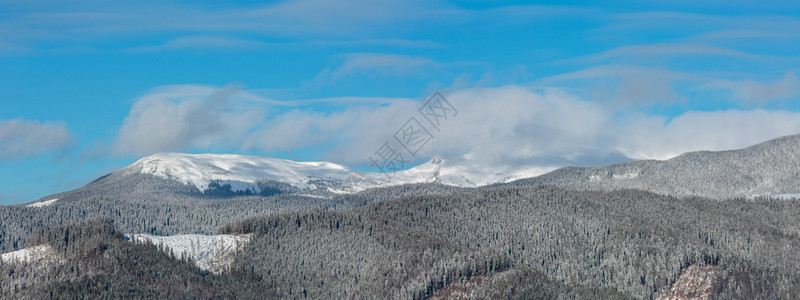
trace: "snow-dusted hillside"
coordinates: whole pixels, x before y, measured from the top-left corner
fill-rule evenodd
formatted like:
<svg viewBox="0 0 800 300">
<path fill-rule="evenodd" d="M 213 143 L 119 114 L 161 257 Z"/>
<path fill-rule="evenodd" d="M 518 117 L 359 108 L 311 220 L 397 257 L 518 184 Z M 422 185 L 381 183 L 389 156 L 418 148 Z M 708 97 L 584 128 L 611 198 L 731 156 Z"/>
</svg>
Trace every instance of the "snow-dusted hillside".
<svg viewBox="0 0 800 300">
<path fill-rule="evenodd" d="M 660 194 L 681 197 L 700 197 L 722 199 L 728 199 L 736 197 L 758 197 L 775 195 L 774 198 L 788 199 L 800 193 L 800 185 L 798 181 L 800 175 L 800 135 L 792 135 L 771 140 L 742 149 L 722 151 L 708 151 L 688 152 L 667 160 L 641 160 L 594 167 L 565 167 L 549 173 L 515 183 L 521 185 L 553 185 L 568 189 L 593 190 L 640 189 Z"/>
<path fill-rule="evenodd" d="M 472 167 L 464 163 L 448 164 L 442 157 L 436 157 L 425 163 L 410 169 L 391 173 L 358 172 L 342 165 L 328 162 L 298 162 L 274 158 L 224 154 L 198 154 L 160 153 L 143 158 L 120 171 L 148 174 L 193 185 L 202 191 L 207 190 L 212 182 L 231 185 L 231 191 L 244 191 L 248 190 L 258 193 L 259 189 L 256 182 L 260 180 L 269 180 L 288 184 L 300 190 L 324 189 L 336 193 L 354 193 L 370 188 L 407 184 L 436 182 L 450 185 L 470 187 L 509 181 L 541 174 L 550 169 L 522 169 L 507 171 L 489 170 Z"/>
<path fill-rule="evenodd" d="M 251 235 L 201 235 L 195 234 L 164 236 L 157 236 L 145 234 L 130 234 L 125 237 L 131 241 L 151 243 L 155 245 L 163 245 L 166 251 L 172 251 L 176 258 L 180 258 L 184 255 L 192 259 L 199 268 L 218 274 L 230 266 L 233 261 L 233 255 L 242 245 L 250 240 Z"/>
</svg>

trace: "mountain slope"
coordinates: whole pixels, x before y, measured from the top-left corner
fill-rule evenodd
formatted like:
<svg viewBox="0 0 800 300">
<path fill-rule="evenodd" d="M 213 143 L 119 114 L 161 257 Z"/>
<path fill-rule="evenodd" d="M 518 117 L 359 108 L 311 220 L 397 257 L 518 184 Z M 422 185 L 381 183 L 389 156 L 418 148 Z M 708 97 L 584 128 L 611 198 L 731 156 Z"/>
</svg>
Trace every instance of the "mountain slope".
<svg viewBox="0 0 800 300">
<path fill-rule="evenodd" d="M 799 244 L 798 201 L 768 199 L 720 201 L 666 197 L 642 191 L 585 192 L 538 186 L 467 189 L 455 193 L 406 196 L 342 212 L 319 211 L 264 215 L 229 224 L 219 233 L 251 235 L 251 240 L 234 253 L 229 271 L 216 275 L 178 257 L 176 248 L 188 249 L 185 237 L 154 237 L 173 247 L 173 251 L 162 252 L 156 245 L 125 242 L 117 221 L 89 222 L 38 230 L 31 240 L 33 248 L 46 243 L 65 258 L 60 263 L 34 265 L 22 263 L 1 264 L 0 293 L 9 298 L 53 298 L 52 290 L 62 298 L 238 298 L 242 299 L 289 298 L 450 298 L 463 296 L 477 298 L 650 299 L 676 289 L 686 291 L 683 277 L 692 266 L 713 266 L 711 299 L 793 299 L 800 291 L 800 261 L 796 250 Z M 62 210 L 73 203 L 58 203 L 45 208 L 20 208 L 36 212 L 58 208 Z M 145 223 L 160 212 L 140 216 Z M 85 205 L 86 212 L 97 208 Z"/>
<path fill-rule="evenodd" d="M 537 177 L 520 180 L 509 184 L 516 185 L 549 184 L 569 189 L 588 190 L 639 189 L 662 194 L 684 197 L 693 196 L 712 198 L 749 197 L 800 193 L 800 135 L 793 135 L 770 140 L 744 149 L 725 151 L 703 151 L 686 153 L 666 161 L 646 160 L 628 162 L 596 167 L 565 167 Z"/>
</svg>

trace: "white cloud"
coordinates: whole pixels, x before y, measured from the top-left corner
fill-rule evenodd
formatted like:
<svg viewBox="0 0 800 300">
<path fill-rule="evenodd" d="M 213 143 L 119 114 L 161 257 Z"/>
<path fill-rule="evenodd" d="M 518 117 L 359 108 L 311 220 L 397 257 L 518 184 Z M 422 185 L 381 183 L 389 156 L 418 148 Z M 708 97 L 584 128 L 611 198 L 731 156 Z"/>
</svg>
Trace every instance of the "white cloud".
<svg viewBox="0 0 800 300">
<path fill-rule="evenodd" d="M 342 65 L 334 69 L 325 69 L 319 73 L 314 82 L 318 84 L 331 83 L 348 76 L 364 75 L 398 76 L 413 75 L 422 76 L 429 70 L 433 70 L 439 67 L 438 63 L 425 57 L 390 54 L 368 53 L 356 53 L 343 56 L 346 58 Z"/>
<path fill-rule="evenodd" d="M 688 151 L 734 149 L 748 146 L 776 137 L 800 133 L 800 113 L 783 111 L 749 110 L 729 110 L 705 112 L 689 111 L 668 120 L 662 117 L 631 113 L 620 116 L 619 112 L 604 107 L 597 103 L 586 101 L 559 90 L 548 90 L 543 93 L 537 93 L 518 87 L 512 86 L 494 89 L 478 89 L 461 91 L 448 97 L 460 110 L 460 115 L 445 127 L 425 154 L 457 153 L 475 147 L 474 155 L 486 161 L 488 165 L 530 163 L 542 166 L 567 163 L 590 164 L 603 162 L 606 158 L 665 159 Z"/>
<path fill-rule="evenodd" d="M 0 53 L 23 53 L 32 51 L 32 49 L 30 48 L 17 45 L 0 40 Z"/>
<path fill-rule="evenodd" d="M 237 137 L 230 134 L 246 131 L 263 118 L 265 112 L 255 109 L 240 109 L 232 105 L 229 98 L 239 91 L 233 87 L 217 88 L 198 86 L 181 86 L 160 89 L 137 100 L 120 128 L 113 145 L 112 152 L 119 155 L 143 155 L 166 151 L 182 151 L 195 148 L 210 148 L 219 144 L 226 144 L 230 140 L 236 141 Z"/>
<path fill-rule="evenodd" d="M 131 52 L 150 52 L 176 50 L 191 49 L 226 49 L 239 51 L 260 49 L 268 46 L 272 46 L 275 44 L 255 41 L 254 40 L 242 39 L 214 36 L 185 36 L 172 39 L 163 44 L 150 46 L 139 46 L 128 49 Z"/>
<path fill-rule="evenodd" d="M 209 50 L 222 50 L 242 52 L 247 51 L 261 51 L 265 49 L 305 49 L 309 47 L 353 47 L 376 46 L 407 48 L 443 48 L 444 45 L 427 40 L 412 40 L 392 38 L 378 39 L 329 40 L 290 41 L 286 42 L 264 42 L 257 38 L 240 38 L 221 35 L 190 35 L 173 38 L 161 43 L 154 43 L 150 45 L 138 45 L 124 50 L 133 53 L 168 51 L 194 50 L 198 49 Z M 2 42 L 0 42 L 0 51 L 6 51 Z M 7 51 L 11 51 L 10 47 Z"/>
<path fill-rule="evenodd" d="M 409 20 L 436 19 L 440 11 L 451 7 L 442 1 L 371 1 L 355 0 L 335 1 L 313 0 L 294 0 L 268 4 L 230 6 L 221 4 L 188 4 L 153 2 L 131 4 L 118 2 L 74 1 L 69 4 L 55 2 L 45 5 L 9 4 L 6 8 L 10 13 L 0 30 L 8 41 L 22 47 L 34 47 L 46 43 L 48 49 L 58 48 L 109 49 L 98 37 L 132 37 L 135 44 L 127 47 L 146 47 L 150 50 L 171 50 L 190 47 L 206 47 L 211 43 L 212 48 L 233 44 L 261 45 L 265 40 L 288 37 L 295 41 L 300 35 L 307 39 L 362 40 L 372 43 L 390 44 L 402 47 L 430 46 L 435 43 L 410 42 L 399 39 L 376 39 L 386 37 L 388 32 L 402 32 L 412 27 L 425 28 L 420 25 L 411 26 Z M 165 44 L 153 47 L 152 38 L 163 41 L 165 37 L 169 38 Z M 409 24 L 405 26 L 396 26 L 403 23 Z"/>
<path fill-rule="evenodd" d="M 311 41 L 307 45 L 353 46 L 373 45 L 407 47 L 440 48 L 444 46 L 434 41 L 417 41 L 404 39 L 411 33 L 426 32 L 436 27 L 456 27 L 464 24 L 489 21 L 498 24 L 513 22 L 534 22 L 567 16 L 594 16 L 602 13 L 597 10 L 565 6 L 531 5 L 500 6 L 489 9 L 468 10 L 448 1 L 436 0 L 432 1 L 350 0 L 335 1 L 317 0 L 289 0 L 266 4 L 245 4 L 233 6 L 219 3 L 111 2 L 82 1 L 39 3 L 6 3 L 4 9 L 10 12 L 0 31 L 9 42 L 24 48 L 106 50 L 115 48 L 156 51 L 207 47 L 219 50 L 221 45 L 244 44 L 250 47 L 268 44 L 277 40 L 287 40 L 287 44 L 303 44 L 295 41 Z M 127 37 L 132 44 L 124 45 L 106 42 Z"/>
<path fill-rule="evenodd" d="M 340 46 L 391 46 L 413 48 L 446 48 L 443 44 L 434 42 L 429 40 L 413 40 L 394 38 L 381 38 L 379 39 L 360 39 L 354 40 L 332 41 L 315 41 L 309 42 L 306 44 L 315 45 Z"/>
<path fill-rule="evenodd" d="M 664 68 L 656 68 L 627 65 L 602 65 L 542 78 L 534 82 L 539 85 L 573 84 L 577 82 L 588 92 L 592 99 L 610 102 L 619 107 L 633 107 L 651 104 L 656 102 L 669 103 L 683 102 L 685 98 L 674 90 L 673 85 L 679 81 L 692 81 L 705 80 L 706 78 L 699 75 L 674 71 Z"/>
<path fill-rule="evenodd" d="M 391 24 L 425 15 L 429 12 L 428 3 L 419 1 L 396 1 L 384 0 L 372 1 L 352 0 L 338 1 L 314 0 L 299 0 L 297 1 L 288 1 L 253 11 L 250 15 L 256 18 L 268 21 L 277 27 L 276 29 L 307 33 L 341 35 L 347 36 L 366 31 L 385 29 L 384 25 Z"/>
<path fill-rule="evenodd" d="M 167 151 L 189 151 L 195 149 L 229 149 L 271 151 L 287 151 L 305 147 L 335 142 L 358 130 L 359 125 L 379 127 L 380 122 L 392 120 L 390 114 L 400 107 L 412 112 L 417 103 L 411 99 L 346 97 L 288 101 L 271 100 L 233 87 L 220 88 L 196 85 L 163 86 L 136 100 L 113 141 L 111 152 L 116 155 L 131 155 L 138 156 Z M 329 108 L 347 107 L 339 113 L 322 112 L 309 109 L 317 105 L 323 105 Z"/>
<path fill-rule="evenodd" d="M 543 167 L 562 166 L 566 164 L 595 164 L 627 158 L 638 159 L 665 159 L 688 151 L 734 149 L 744 147 L 779 136 L 800 133 L 800 114 L 792 112 L 756 110 L 745 111 L 735 110 L 707 112 L 688 112 L 668 120 L 662 117 L 633 114 L 621 118 L 617 112 L 594 102 L 586 101 L 555 88 L 539 93 L 515 85 L 498 88 L 468 89 L 447 95 L 448 100 L 458 109 L 458 116 L 442 124 L 441 131 L 430 130 L 435 137 L 418 155 L 423 158 L 439 155 L 455 155 L 470 152 L 471 162 L 484 166 L 529 165 Z M 339 127 L 349 138 L 328 153 L 326 159 L 344 163 L 366 163 L 369 156 L 401 126 L 406 119 L 417 115 L 413 108 L 388 107 L 383 110 L 354 113 L 362 117 L 331 116 L 332 120 L 342 118 L 352 120 L 347 126 Z M 309 119 L 311 123 L 320 124 L 331 121 L 322 116 Z"/>
<path fill-rule="evenodd" d="M 783 78 L 770 83 L 764 83 L 752 79 L 739 81 L 733 80 L 716 80 L 703 85 L 698 89 L 723 89 L 732 91 L 735 99 L 739 99 L 751 104 L 763 104 L 774 100 L 794 98 L 800 96 L 800 79 L 792 72 L 787 72 Z"/>
<path fill-rule="evenodd" d="M 33 121 L 21 119 L 15 119 L 11 120 L 0 120 L 0 160 L 14 159 L 40 155 L 48 151 L 61 151 L 71 143 L 72 139 L 70 132 L 65 123 L 49 121 L 44 123 L 37 121 Z"/>
<path fill-rule="evenodd" d="M 751 145 L 778 136 L 800 133 L 800 114 L 792 112 L 756 110 L 742 111 L 688 112 L 668 120 L 662 117 L 631 113 L 624 115 L 598 103 L 585 100 L 559 89 L 546 89 L 540 93 L 517 85 L 497 88 L 479 88 L 462 90 L 445 95 L 459 115 L 442 122 L 439 131 L 427 125 L 434 137 L 417 155 L 417 161 L 437 155 L 458 155 L 469 153 L 470 161 L 480 167 L 528 166 L 546 168 L 571 164 L 596 164 L 625 159 L 666 158 L 689 151 L 734 149 Z M 427 124 L 417 110 L 422 103 L 412 99 L 378 99 L 374 101 L 348 101 L 343 110 L 327 111 L 316 106 L 339 99 L 321 99 L 316 102 L 297 101 L 295 108 L 271 111 L 278 106 L 267 101 L 243 101 L 245 92 L 233 89 L 183 88 L 164 89 L 144 97 L 136 102 L 117 137 L 115 148 L 119 154 L 143 155 L 160 151 L 201 151 L 216 148 L 244 151 L 289 152 L 308 147 L 326 152 L 320 159 L 347 164 L 369 164 L 369 158 L 384 142 L 393 140 L 393 135 L 411 116 Z"/>
<path fill-rule="evenodd" d="M 614 58 L 629 58 L 633 56 L 647 57 L 658 56 L 677 56 L 684 57 L 687 55 L 713 55 L 730 56 L 740 58 L 763 58 L 766 56 L 752 54 L 737 50 L 700 44 L 648 44 L 644 45 L 628 45 L 619 47 L 597 54 L 591 55 L 585 58 L 587 60 L 604 60 Z"/>
<path fill-rule="evenodd" d="M 800 113 L 783 111 L 769 111 L 757 109 L 755 110 L 734 110 L 703 112 L 697 111 L 689 111 L 668 121 L 662 118 L 650 117 L 642 117 L 630 123 L 628 127 L 621 131 L 622 137 L 618 138 L 618 144 L 621 151 L 629 157 L 639 159 L 666 159 L 688 151 L 707 150 L 717 151 L 742 148 L 774 138 L 782 136 L 800 133 Z"/>
<path fill-rule="evenodd" d="M 788 38 L 796 36 L 796 33 L 784 32 L 777 32 L 774 30 L 759 30 L 738 29 L 734 30 L 718 30 L 702 33 L 689 38 L 695 40 L 720 40 L 743 39 L 755 39 L 778 38 Z"/>
<path fill-rule="evenodd" d="M 744 15 L 727 15 L 694 13 L 667 11 L 648 11 L 643 12 L 623 13 L 614 17 L 619 22 L 609 26 L 603 30 L 625 30 L 659 32 L 668 30 L 673 32 L 690 31 L 706 32 L 710 30 L 755 30 L 791 32 L 800 22 L 800 18 L 786 15 L 762 15 L 758 14 Z"/>
</svg>

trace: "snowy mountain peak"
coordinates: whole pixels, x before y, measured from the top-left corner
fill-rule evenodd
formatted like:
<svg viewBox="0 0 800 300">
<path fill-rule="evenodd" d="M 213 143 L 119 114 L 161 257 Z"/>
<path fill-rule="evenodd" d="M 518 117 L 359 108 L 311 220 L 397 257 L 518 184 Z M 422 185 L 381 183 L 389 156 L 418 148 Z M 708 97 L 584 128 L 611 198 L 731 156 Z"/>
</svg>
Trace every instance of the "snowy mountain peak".
<svg viewBox="0 0 800 300">
<path fill-rule="evenodd" d="M 436 156 L 432 158 L 428 163 L 429 164 L 437 166 L 440 166 L 444 164 L 444 160 L 443 158 L 439 156 Z"/>
<path fill-rule="evenodd" d="M 216 181 L 226 184 L 230 184 L 233 191 L 250 190 L 257 191 L 256 180 L 272 180 L 287 183 L 300 189 L 314 189 L 314 181 L 343 181 L 357 173 L 344 166 L 328 162 L 298 162 L 275 158 L 251 156 L 228 154 L 193 154 L 171 153 L 159 153 L 143 158 L 126 168 L 127 170 L 171 179 L 196 186 L 200 190 L 208 189 L 210 184 Z"/>
<path fill-rule="evenodd" d="M 496 183 L 531 175 L 530 171 L 519 171 L 501 172 L 469 166 L 463 158 L 456 158 L 454 163 L 438 156 L 434 157 L 427 162 L 412 168 L 392 173 L 358 172 L 342 165 L 329 162 L 299 162 L 275 158 L 227 154 L 202 154 L 158 153 L 141 159 L 119 172 L 126 173 L 136 173 L 147 174 L 177 181 L 194 186 L 202 191 L 224 185 L 230 185 L 232 192 L 249 191 L 255 193 L 260 193 L 259 182 L 273 181 L 289 185 L 298 190 L 322 190 L 334 193 L 354 193 L 370 188 L 419 183 L 439 183 L 458 186 L 477 186 Z"/>
</svg>

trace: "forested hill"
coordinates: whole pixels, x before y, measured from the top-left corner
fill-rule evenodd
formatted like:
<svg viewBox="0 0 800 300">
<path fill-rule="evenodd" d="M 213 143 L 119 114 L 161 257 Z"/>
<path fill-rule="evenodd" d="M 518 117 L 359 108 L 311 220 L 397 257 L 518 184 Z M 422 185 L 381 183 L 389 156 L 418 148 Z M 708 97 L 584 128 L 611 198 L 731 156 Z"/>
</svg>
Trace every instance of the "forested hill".
<svg viewBox="0 0 800 300">
<path fill-rule="evenodd" d="M 522 186 L 529 185 L 550 184 L 569 189 L 589 190 L 640 189 L 666 195 L 685 197 L 696 196 L 710 198 L 725 199 L 733 197 L 749 197 L 782 194 L 800 194 L 800 139 L 800 135 L 791 135 L 764 142 L 744 149 L 714 152 L 710 151 L 690 152 L 665 161 L 649 160 L 635 161 L 596 167 L 565 167 L 537 177 L 519 180 L 508 184 Z"/>
<path fill-rule="evenodd" d="M 303 194 L 283 193 L 268 196 L 256 195 L 211 195 L 199 193 L 190 186 L 173 181 L 164 180 L 151 175 L 141 174 L 132 177 L 126 177 L 123 181 L 111 176 L 102 181 L 92 183 L 81 189 L 56 195 L 58 200 L 41 206 L 30 205 L 0 206 L 0 254 L 25 248 L 29 234 L 40 228 L 101 218 L 113 220 L 118 229 L 126 233 L 144 233 L 158 235 L 191 234 L 213 234 L 224 224 L 254 216 L 317 210 L 343 211 L 380 201 L 384 201 L 403 196 L 445 193 L 470 189 L 437 184 L 426 184 L 404 185 L 368 190 L 359 193 L 323 197 Z"/>
<path fill-rule="evenodd" d="M 235 257 L 229 271 L 215 276 L 156 248 L 126 243 L 110 223 L 82 223 L 38 231 L 31 243 L 49 244 L 58 255 L 45 264 L 0 264 L 0 290 L 9 297 L 51 298 L 100 297 L 238 298 L 245 299 L 283 298 L 479 298 L 652 299 L 665 294 L 685 271 L 695 266 L 716 271 L 708 276 L 710 296 L 714 299 L 791 299 L 800 293 L 800 258 L 794 249 L 800 248 L 800 206 L 797 200 L 774 200 L 768 199 L 717 201 L 672 198 L 642 191 L 622 190 L 610 192 L 572 191 L 551 187 L 505 187 L 407 196 L 346 211 L 293 212 L 250 218 L 223 226 L 223 233 L 251 233 L 252 238 Z"/>
</svg>

